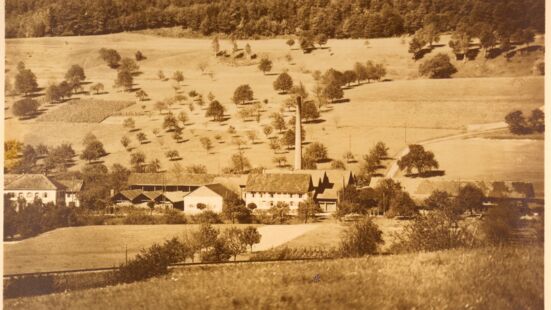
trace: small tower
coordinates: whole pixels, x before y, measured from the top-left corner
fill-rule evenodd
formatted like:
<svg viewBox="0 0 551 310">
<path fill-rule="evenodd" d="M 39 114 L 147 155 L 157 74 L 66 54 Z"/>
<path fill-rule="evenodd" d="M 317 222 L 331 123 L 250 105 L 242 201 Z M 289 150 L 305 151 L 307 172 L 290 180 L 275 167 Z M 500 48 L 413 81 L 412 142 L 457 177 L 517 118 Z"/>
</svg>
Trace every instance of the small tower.
<svg viewBox="0 0 551 310">
<path fill-rule="evenodd" d="M 301 170 L 302 168 L 302 134 L 301 129 L 302 131 L 301 124 L 301 98 L 299 95 L 296 100 L 297 100 L 296 105 L 296 110 L 295 133 L 295 159 L 294 166 L 295 170 Z"/>
</svg>

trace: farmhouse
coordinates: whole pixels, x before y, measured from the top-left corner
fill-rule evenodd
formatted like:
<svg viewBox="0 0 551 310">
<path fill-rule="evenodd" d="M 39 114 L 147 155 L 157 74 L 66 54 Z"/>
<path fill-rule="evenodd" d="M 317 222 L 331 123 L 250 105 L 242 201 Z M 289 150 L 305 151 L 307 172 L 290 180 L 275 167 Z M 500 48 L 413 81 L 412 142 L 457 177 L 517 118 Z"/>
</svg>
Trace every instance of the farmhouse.
<svg viewBox="0 0 551 310">
<path fill-rule="evenodd" d="M 184 212 L 192 214 L 201 212 L 207 210 L 218 213 L 222 212 L 224 202 L 233 198 L 237 198 L 238 195 L 226 187 L 220 184 L 208 184 L 200 187 L 184 197 Z"/>
<path fill-rule="evenodd" d="M 57 180 L 42 174 L 6 174 L 4 178 L 4 193 L 12 197 L 12 201 L 23 197 L 27 203 L 31 203 L 36 199 L 40 199 L 44 204 L 51 203 L 58 205 L 68 205 L 81 206 L 77 196 L 82 187 L 82 180 Z"/>
<path fill-rule="evenodd" d="M 315 191 L 310 174 L 290 173 L 265 173 L 263 174 L 251 174 L 248 178 L 246 187 L 245 200 L 247 206 L 254 204 L 260 209 L 268 209 L 280 202 L 288 204 L 291 210 L 296 210 L 299 203 L 305 201 L 309 195 L 314 196 Z"/>
<path fill-rule="evenodd" d="M 354 175 L 351 171 L 345 170 L 324 170 L 327 177 L 327 182 L 322 183 L 317 191 L 316 200 L 324 212 L 336 212 L 337 203 L 340 202 L 339 192 L 344 188 L 348 186 L 354 186 L 356 183 L 356 179 Z"/>
<path fill-rule="evenodd" d="M 65 204 L 68 206 L 80 207 L 80 202 L 78 198 L 78 195 L 82 189 L 83 185 L 83 180 L 74 179 L 66 180 L 61 179 L 57 181 L 65 186 Z"/>
<path fill-rule="evenodd" d="M 351 171 L 345 170 L 308 170 L 304 169 L 300 170 L 277 170 L 265 170 L 269 173 L 276 173 L 274 172 L 293 174 L 306 174 L 310 175 L 315 192 L 313 196 L 315 200 L 320 206 L 321 209 L 325 212 L 335 212 L 337 204 L 340 200 L 340 198 L 338 194 L 341 189 L 349 185 L 356 185 L 356 180 L 354 175 Z"/>
</svg>

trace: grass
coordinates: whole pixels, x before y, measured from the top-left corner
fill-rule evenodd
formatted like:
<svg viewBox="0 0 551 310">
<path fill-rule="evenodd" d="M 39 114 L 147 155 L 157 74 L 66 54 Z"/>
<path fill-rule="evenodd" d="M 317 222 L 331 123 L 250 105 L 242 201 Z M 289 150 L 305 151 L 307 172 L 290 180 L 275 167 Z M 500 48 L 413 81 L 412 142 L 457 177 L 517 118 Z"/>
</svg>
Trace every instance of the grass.
<svg viewBox="0 0 551 310">
<path fill-rule="evenodd" d="M 469 250 L 461 249 L 430 253 L 382 256 L 314 262 L 293 262 L 185 268 L 163 277 L 144 282 L 104 288 L 4 301 L 4 307 L 11 309 L 57 309 L 126 308 L 137 305 L 142 308 L 169 309 L 189 309 L 222 308 L 257 309 L 274 308 L 297 309 L 349 309 L 353 308 L 378 309 L 542 309 L 544 296 L 543 247 L 525 247 L 519 248 L 505 247 Z"/>
<path fill-rule="evenodd" d="M 432 151 L 439 163 L 439 169 L 444 170 L 446 174 L 442 177 L 430 178 L 429 180 L 447 179 L 458 180 L 514 181 L 532 182 L 539 197 L 543 197 L 544 166 L 544 140 L 520 139 L 498 139 L 468 138 L 470 139 L 442 141 L 426 145 L 426 149 Z"/>
<path fill-rule="evenodd" d="M 181 236 L 184 231 L 195 229 L 198 225 L 188 224 L 184 225 L 109 225 L 62 228 L 47 232 L 36 237 L 12 243 L 4 243 L 4 273 L 7 274 L 46 271 L 91 268 L 96 268 L 117 266 L 125 261 L 125 250 L 128 249 L 128 258 L 132 257 L 142 249 L 176 236 Z M 222 224 L 214 226 L 221 228 L 232 226 L 248 226 L 244 224 Z"/>
<path fill-rule="evenodd" d="M 341 236 L 349 223 L 341 223 L 336 221 L 334 222 L 327 222 L 320 224 L 317 228 L 306 233 L 278 247 L 279 248 L 287 247 L 292 249 L 315 248 L 321 248 L 325 249 L 338 248 L 340 244 Z M 376 217 L 372 219 L 383 233 L 383 240 L 386 242 L 381 246 L 381 250 L 384 252 L 393 242 L 392 234 L 400 230 L 407 221 L 401 220 L 391 219 L 384 217 Z"/>
<path fill-rule="evenodd" d="M 117 49 L 122 57 L 132 57 L 138 49 L 148 58 L 139 62 L 141 74 L 135 77 L 134 83 L 148 93 L 151 100 L 135 104 L 119 112 L 124 115 L 143 114 L 134 117 L 137 128 L 146 134 L 152 143 L 141 144 L 121 126 L 124 117 L 113 116 L 100 123 L 50 123 L 20 120 L 12 118 L 6 120 L 6 139 L 17 139 L 26 143 L 54 145 L 62 141 L 72 144 L 79 153 L 82 139 L 90 130 L 102 141 L 109 155 L 103 158 L 107 166 L 117 163 L 129 164 L 130 155 L 119 142 L 123 135 L 131 136 L 131 147 L 146 154 L 148 160 L 159 158 L 163 169 L 170 169 L 174 163 L 163 155 L 168 150 L 178 150 L 183 159 L 178 163 L 205 164 L 210 173 L 220 172 L 236 149 L 227 130 L 231 124 L 243 138 L 247 130 L 256 130 L 261 139 L 257 143 L 246 145 L 245 154 L 254 166 L 273 167 L 272 156 L 267 138 L 262 134 L 261 127 L 270 122 L 269 114 L 278 110 L 286 96 L 277 94 L 272 85 L 276 75 L 264 75 L 254 66 L 230 66 L 213 57 L 209 39 L 184 39 L 132 33 L 79 37 L 16 39 L 6 41 L 8 75 L 12 80 L 17 62 L 21 60 L 37 75 L 40 87 L 61 79 L 71 64 L 81 64 L 85 70 L 88 82 L 105 84 L 105 93 L 90 97 L 109 101 L 136 101 L 135 94 L 118 91 L 111 87 L 117 71 L 108 68 L 98 55 L 98 48 L 103 47 Z M 418 62 L 413 61 L 407 51 L 408 43 L 402 44 L 400 38 L 370 39 L 370 46 L 366 47 L 363 40 L 329 40 L 328 49 L 317 50 L 307 55 L 298 50 L 290 50 L 283 39 L 237 41 L 241 47 L 248 42 L 259 57 L 268 56 L 274 63 L 272 74 L 287 70 L 295 82 L 302 82 L 311 94 L 315 83 L 310 73 L 317 69 L 323 71 L 331 67 L 341 70 L 352 68 L 354 62 L 371 60 L 387 64 L 389 82 L 371 83 L 345 90 L 345 96 L 350 102 L 331 105 L 330 110 L 322 113 L 320 123 L 305 124 L 306 140 L 322 142 L 328 147 L 329 157 L 339 159 L 348 148 L 360 159 L 378 141 L 384 141 L 390 148 L 390 155 L 394 154 L 410 143 L 462 132 L 467 125 L 503 121 L 503 117 L 513 109 L 530 110 L 543 105 L 543 77 L 529 76 L 533 60 L 531 56 L 515 56 L 510 63 L 502 59 L 484 60 L 480 57 L 475 62 L 455 62 L 460 78 L 441 80 L 428 80 L 417 77 Z M 172 106 L 173 113 L 187 112 L 190 119 L 184 131 L 183 142 L 177 143 L 165 131 L 155 138 L 152 132 L 154 128 L 162 128 L 163 117 L 154 108 L 155 102 L 174 96 L 173 81 L 160 81 L 156 75 L 160 69 L 170 78 L 175 70 L 182 70 L 185 77 L 181 91 L 186 94 L 193 89 L 205 96 L 210 92 L 225 106 L 230 119 L 221 123 L 210 121 L 204 117 L 205 111 L 196 105 L 194 112 L 190 112 L 187 105 L 176 104 Z M 238 116 L 238 108 L 230 100 L 236 87 L 241 84 L 250 84 L 258 101 L 268 100 L 260 121 L 244 122 Z M 217 134 L 222 137 L 209 154 L 204 151 L 199 141 L 201 137 L 209 137 L 212 141 Z M 202 73 L 197 66 L 201 62 L 208 62 L 210 71 L 215 73 L 214 80 Z M 445 43 L 426 57 L 441 52 L 452 53 Z M 221 49 L 232 49 L 227 40 L 221 40 Z M 291 162 L 293 151 L 283 154 Z M 292 64 L 284 58 L 288 53 L 293 57 Z M 347 168 L 356 170 L 359 164 L 349 164 Z M 81 169 L 83 162 L 78 160 L 74 168 Z M 10 105 L 16 98 L 8 98 L 6 106 Z M 486 69 L 477 72 L 484 62 Z M 448 37 L 442 36 L 442 42 L 447 42 Z M 538 36 L 536 44 L 543 44 Z M 330 164 L 319 164 L 321 169 Z M 286 113 L 286 119 L 290 118 L 292 113 Z"/>
<path fill-rule="evenodd" d="M 115 113 L 135 103 L 126 101 L 109 101 L 90 99 L 83 99 L 85 100 L 70 101 L 64 104 L 60 107 L 49 112 L 38 119 L 39 121 L 50 122 L 90 123 L 98 123 Z"/>
</svg>

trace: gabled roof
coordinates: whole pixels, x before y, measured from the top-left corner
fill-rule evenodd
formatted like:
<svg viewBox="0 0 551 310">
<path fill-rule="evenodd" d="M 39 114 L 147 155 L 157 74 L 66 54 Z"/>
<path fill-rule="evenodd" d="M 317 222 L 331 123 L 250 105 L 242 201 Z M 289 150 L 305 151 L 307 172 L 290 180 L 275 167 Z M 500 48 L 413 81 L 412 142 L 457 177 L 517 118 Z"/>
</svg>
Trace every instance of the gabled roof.
<svg viewBox="0 0 551 310">
<path fill-rule="evenodd" d="M 252 174 L 248 177 L 246 189 L 247 192 L 258 192 L 281 193 L 306 193 L 310 191 L 312 187 L 311 176 L 308 174 L 284 174 L 266 173 L 264 174 Z"/>
<path fill-rule="evenodd" d="M 224 198 L 226 198 L 237 195 L 235 193 L 226 187 L 221 184 L 210 184 L 204 186 L 206 187 Z"/>
<path fill-rule="evenodd" d="M 175 191 L 173 192 L 166 192 L 162 193 L 162 196 L 172 203 L 181 202 L 183 201 L 185 196 L 189 194 L 188 192 L 179 191 Z"/>
<path fill-rule="evenodd" d="M 315 187 L 319 187 L 321 183 L 322 184 L 327 180 L 329 180 L 326 174 L 325 170 L 306 169 L 298 170 L 275 169 L 268 169 L 263 172 L 266 173 L 279 173 L 302 174 L 307 174 L 311 176 L 312 184 Z"/>
<path fill-rule="evenodd" d="M 194 174 L 182 173 L 180 174 L 172 172 L 165 172 L 161 173 L 131 173 L 128 180 L 128 185 L 141 185 L 174 186 L 200 186 L 212 183 L 216 176 L 211 174 Z"/>
<path fill-rule="evenodd" d="M 10 182 L 5 184 L 5 190 L 64 190 L 65 186 L 53 179 L 42 174 L 24 174 L 17 177 L 9 176 L 8 178 Z"/>
<path fill-rule="evenodd" d="M 4 174 L 4 186 L 5 186 L 10 183 L 16 180 L 17 179 L 23 175 L 21 174 Z"/>
<path fill-rule="evenodd" d="M 329 170 L 325 170 L 325 172 L 327 176 L 330 183 L 337 184 L 341 187 L 343 186 L 343 181 L 345 188 L 352 180 L 352 183 L 355 179 L 353 173 L 349 170 L 344 170 L 333 169 Z"/>
<path fill-rule="evenodd" d="M 73 179 L 69 180 L 56 180 L 60 183 L 65 186 L 66 190 L 66 192 L 71 192 L 76 193 L 81 191 L 83 184 L 83 180 Z"/>
<path fill-rule="evenodd" d="M 156 199 L 163 194 L 161 191 L 143 191 L 132 200 L 134 200 L 142 196 L 152 201 Z"/>
<path fill-rule="evenodd" d="M 112 198 L 116 196 L 120 195 L 126 198 L 131 201 L 133 200 L 143 192 L 140 190 L 123 190 L 115 194 Z"/>
</svg>

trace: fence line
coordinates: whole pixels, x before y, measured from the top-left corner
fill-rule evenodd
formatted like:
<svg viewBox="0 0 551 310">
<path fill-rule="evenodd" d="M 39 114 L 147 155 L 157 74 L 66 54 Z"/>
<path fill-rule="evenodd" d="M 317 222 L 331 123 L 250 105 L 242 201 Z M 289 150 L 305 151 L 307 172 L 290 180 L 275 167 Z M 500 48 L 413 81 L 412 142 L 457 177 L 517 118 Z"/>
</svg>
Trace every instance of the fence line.
<svg viewBox="0 0 551 310">
<path fill-rule="evenodd" d="M 311 261 L 332 260 L 336 258 L 300 258 L 298 259 L 267 260 L 243 260 L 220 262 L 204 262 L 184 263 L 180 263 L 170 264 L 169 267 L 170 269 L 187 267 L 198 266 L 221 265 L 241 264 L 248 263 L 262 263 L 281 262 L 304 261 Z M 11 274 L 3 275 L 4 279 L 9 279 L 23 277 L 35 276 L 54 275 L 74 273 L 87 273 L 109 271 L 115 271 L 119 270 L 119 267 L 103 267 L 99 268 L 93 268 L 79 269 L 67 270 L 53 271 L 37 272 L 25 273 Z"/>
</svg>

